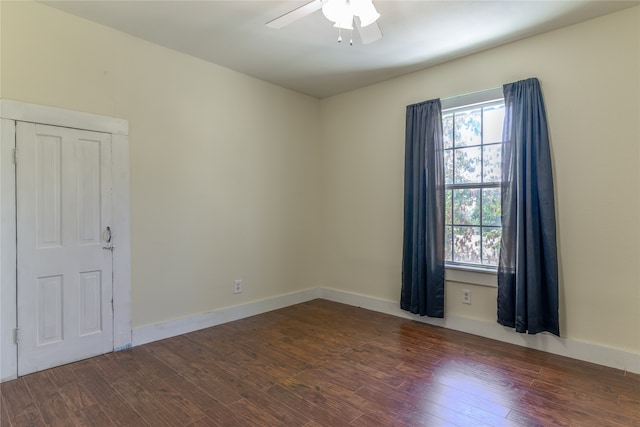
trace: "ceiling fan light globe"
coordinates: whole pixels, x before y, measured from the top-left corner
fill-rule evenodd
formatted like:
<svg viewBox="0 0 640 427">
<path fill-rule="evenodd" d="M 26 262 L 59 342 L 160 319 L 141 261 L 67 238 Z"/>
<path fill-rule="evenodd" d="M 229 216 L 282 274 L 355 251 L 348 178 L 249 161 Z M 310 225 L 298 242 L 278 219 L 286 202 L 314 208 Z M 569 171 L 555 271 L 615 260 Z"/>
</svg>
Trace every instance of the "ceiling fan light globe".
<svg viewBox="0 0 640 427">
<path fill-rule="evenodd" d="M 359 16 L 360 20 L 360 23 L 361 27 L 365 27 L 377 21 L 377 20 L 380 16 L 380 15 L 374 8 L 374 12 L 373 14 L 365 15 L 361 15 Z"/>
<path fill-rule="evenodd" d="M 340 17 L 338 21 L 335 22 L 335 26 L 339 28 L 350 30 L 354 29 L 353 28 L 353 21 L 354 15 L 349 11 L 345 11 Z"/>
<path fill-rule="evenodd" d="M 345 0 L 328 0 L 322 7 L 322 11 L 324 16 L 330 21 L 337 23 L 340 21 L 341 17 L 345 15 L 345 13 L 351 13 L 350 8 Z"/>
<path fill-rule="evenodd" d="M 349 5 L 352 10 L 352 13 L 357 16 L 360 16 L 364 14 L 370 13 L 371 8 L 373 8 L 372 0 L 349 0 Z"/>
<path fill-rule="evenodd" d="M 353 30 L 353 24 L 354 16 L 359 16 L 360 27 L 364 27 L 373 23 L 380 17 L 371 0 L 323 0 L 322 9 L 324 17 L 334 23 L 334 27 L 347 30 Z"/>
<path fill-rule="evenodd" d="M 353 13 L 360 18 L 361 27 L 365 27 L 375 22 L 380 16 L 376 9 L 371 0 L 351 0 L 353 9 Z"/>
<path fill-rule="evenodd" d="M 344 20 L 342 22 L 338 22 L 334 23 L 334 27 L 337 28 L 348 30 L 353 30 L 353 17 L 350 21 Z"/>
</svg>

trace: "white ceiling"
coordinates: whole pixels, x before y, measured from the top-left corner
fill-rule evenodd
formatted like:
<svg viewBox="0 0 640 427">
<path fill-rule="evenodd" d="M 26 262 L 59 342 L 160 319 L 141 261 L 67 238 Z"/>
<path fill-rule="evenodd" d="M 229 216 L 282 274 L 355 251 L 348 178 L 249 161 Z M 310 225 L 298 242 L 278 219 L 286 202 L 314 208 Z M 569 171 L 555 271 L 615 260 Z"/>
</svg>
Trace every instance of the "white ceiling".
<svg viewBox="0 0 640 427">
<path fill-rule="evenodd" d="M 374 0 L 374 4 L 382 16 L 378 22 L 385 37 L 373 43 L 363 45 L 355 33 L 353 47 L 346 43 L 337 44 L 337 29 L 318 11 L 280 30 L 267 28 L 265 23 L 309 1 L 288 0 L 282 1 L 212 1 L 114 1 L 42 1 L 48 5 L 147 40 L 267 81 L 319 98 L 330 96 L 368 85 L 505 43 L 573 24 L 640 4 L 640 0 L 628 1 L 559 0 L 535 1 L 504 0 L 500 1 L 407 0 Z"/>
</svg>

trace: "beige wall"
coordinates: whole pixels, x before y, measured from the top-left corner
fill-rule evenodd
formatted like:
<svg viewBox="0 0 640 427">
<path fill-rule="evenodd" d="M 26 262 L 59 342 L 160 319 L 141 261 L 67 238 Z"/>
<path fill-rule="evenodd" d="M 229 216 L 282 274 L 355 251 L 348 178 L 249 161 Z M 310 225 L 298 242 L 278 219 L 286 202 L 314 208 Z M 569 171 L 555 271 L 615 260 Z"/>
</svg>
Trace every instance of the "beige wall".
<svg viewBox="0 0 640 427">
<path fill-rule="evenodd" d="M 463 94 L 534 76 L 541 80 L 548 114 L 555 174 L 561 282 L 560 287 L 561 330 L 564 337 L 636 352 L 640 351 L 640 152 L 639 108 L 640 94 L 640 13 L 637 7 L 628 10 L 473 55 L 419 72 L 322 101 L 322 154 L 323 215 L 325 219 L 322 282 L 324 286 L 394 301 L 399 300 L 401 269 L 405 106 L 414 102 Z M 496 288 L 448 283 L 446 291 L 446 314 L 496 322 Z M 460 304 L 462 287 L 473 290 L 472 306 Z"/>
<path fill-rule="evenodd" d="M 2 2 L 2 97 L 128 119 L 130 128 L 132 249 L 132 318 L 134 328 L 298 290 L 312 283 L 315 267 L 317 162 L 319 101 L 129 36 L 36 3 Z M 244 293 L 236 296 L 232 293 L 234 279 L 244 280 Z"/>
<path fill-rule="evenodd" d="M 124 118 L 130 120 L 133 284 L 133 327 L 137 327 L 320 285 L 397 302 L 399 296 L 401 252 L 405 105 L 423 100 L 466 93 L 533 76 L 541 79 L 549 117 L 556 182 L 561 278 L 561 308 L 562 334 L 570 338 L 640 352 L 640 84 L 640 10 L 635 8 L 471 56 L 353 92 L 320 101 L 260 81 L 129 36 L 35 3 L 2 2 L 0 97 Z M 447 283 L 447 314 L 495 322 L 495 288 Z M 473 290 L 473 305 L 459 304 L 461 288 Z M 245 280 L 245 293 L 234 296 L 231 291 L 236 277 Z"/>
</svg>

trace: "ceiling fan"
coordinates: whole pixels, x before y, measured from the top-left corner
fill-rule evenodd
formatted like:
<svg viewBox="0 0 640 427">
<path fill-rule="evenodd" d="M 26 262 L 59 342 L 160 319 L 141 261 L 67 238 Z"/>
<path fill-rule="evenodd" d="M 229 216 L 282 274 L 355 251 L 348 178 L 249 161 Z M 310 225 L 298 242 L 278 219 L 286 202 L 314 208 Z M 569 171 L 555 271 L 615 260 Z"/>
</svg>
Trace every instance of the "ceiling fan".
<svg viewBox="0 0 640 427">
<path fill-rule="evenodd" d="M 314 0 L 266 23 L 266 26 L 271 28 L 280 29 L 288 25 L 321 9 L 325 17 L 334 23 L 334 27 L 339 29 L 338 43 L 342 41 L 340 29 L 353 30 L 354 22 L 363 44 L 371 43 L 381 38 L 382 33 L 377 22 L 376 22 L 380 15 L 373 5 L 372 0 Z"/>
</svg>

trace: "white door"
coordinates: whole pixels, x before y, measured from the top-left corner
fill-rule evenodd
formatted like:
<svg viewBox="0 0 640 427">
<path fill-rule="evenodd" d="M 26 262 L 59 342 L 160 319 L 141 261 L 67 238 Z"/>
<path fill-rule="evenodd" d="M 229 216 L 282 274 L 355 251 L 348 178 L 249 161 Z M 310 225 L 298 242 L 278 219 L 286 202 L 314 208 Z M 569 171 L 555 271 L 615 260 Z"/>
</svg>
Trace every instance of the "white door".
<svg viewBox="0 0 640 427">
<path fill-rule="evenodd" d="M 112 251 L 108 249 L 110 244 L 111 198 L 111 136 L 107 134 L 29 123 L 17 122 L 16 143 L 18 157 L 16 175 L 17 199 L 17 305 L 19 336 L 18 351 L 18 376 L 113 351 L 112 298 Z"/>
</svg>

